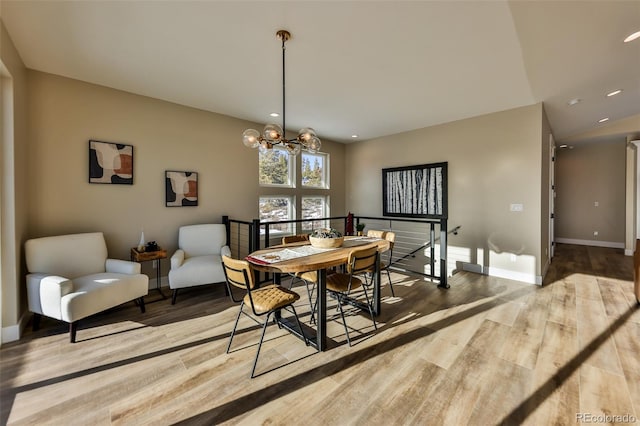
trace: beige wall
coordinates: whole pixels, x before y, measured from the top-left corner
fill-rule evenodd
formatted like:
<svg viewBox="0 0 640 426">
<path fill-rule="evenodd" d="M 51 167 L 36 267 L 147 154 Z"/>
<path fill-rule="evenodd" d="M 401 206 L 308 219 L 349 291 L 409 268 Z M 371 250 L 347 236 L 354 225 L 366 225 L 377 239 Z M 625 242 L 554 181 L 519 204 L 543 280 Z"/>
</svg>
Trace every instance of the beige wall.
<svg viewBox="0 0 640 426">
<path fill-rule="evenodd" d="M 1 301 L 2 341 L 13 340 L 19 334 L 18 325 L 26 304 L 20 284 L 22 280 L 22 265 L 21 244 L 27 232 L 28 185 L 27 158 L 27 80 L 26 69 L 9 36 L 0 20 L 0 60 L 3 66 L 2 77 L 2 113 L 4 117 L 1 132 L 2 143 L 1 192 L 1 261 Z"/>
<path fill-rule="evenodd" d="M 347 209 L 361 215 L 382 216 L 382 197 L 380 186 L 382 168 L 448 161 L 449 182 L 449 228 L 462 225 L 459 235 L 449 237 L 449 261 L 456 255 L 458 262 L 482 265 L 486 273 L 509 276 L 527 281 L 539 280 L 542 269 L 541 246 L 541 193 L 542 169 L 541 142 L 548 144 L 542 133 L 544 111 L 541 104 L 519 108 L 353 144 L 347 146 Z M 511 212 L 509 206 L 514 203 L 524 204 L 524 212 Z"/>
<path fill-rule="evenodd" d="M 241 143 L 241 134 L 246 128 L 260 125 L 224 116 L 40 72 L 29 71 L 31 148 L 29 165 L 32 181 L 29 192 L 31 203 L 29 213 L 30 237 L 90 231 L 104 231 L 111 257 L 128 258 L 129 249 L 137 244 L 142 226 L 147 240 L 155 240 L 171 252 L 176 248 L 178 227 L 182 225 L 211 222 L 219 223 L 223 214 L 235 219 L 250 220 L 258 217 L 258 198 L 260 194 L 280 194 L 293 195 L 318 194 L 318 190 L 288 190 L 258 187 L 258 151 L 247 148 Z M 89 139 L 130 144 L 134 146 L 134 185 L 88 184 L 88 143 Z M 198 171 L 199 206 L 165 208 L 164 183 L 164 170 Z M 323 152 L 329 153 L 331 160 L 331 214 L 344 215 L 344 145 L 323 139 Z M 162 265 L 164 276 L 168 271 L 168 261 Z"/>
<path fill-rule="evenodd" d="M 622 136 L 618 141 L 603 143 L 591 143 L 575 144 L 573 149 L 561 149 L 557 150 L 556 173 L 557 196 L 556 201 L 556 236 L 560 241 L 567 240 L 591 245 L 596 244 L 609 245 L 613 243 L 623 247 L 625 239 L 625 171 L 626 141 Z M 594 231 L 598 231 L 598 236 L 594 236 Z M 600 203 L 597 208 L 595 202 Z"/>
</svg>

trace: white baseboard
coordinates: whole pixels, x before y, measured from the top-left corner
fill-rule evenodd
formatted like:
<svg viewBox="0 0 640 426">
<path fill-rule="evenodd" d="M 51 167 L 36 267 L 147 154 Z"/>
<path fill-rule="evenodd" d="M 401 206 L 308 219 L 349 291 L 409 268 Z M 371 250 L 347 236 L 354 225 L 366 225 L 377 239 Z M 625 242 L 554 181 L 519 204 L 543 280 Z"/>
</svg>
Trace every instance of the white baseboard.
<svg viewBox="0 0 640 426">
<path fill-rule="evenodd" d="M 486 267 L 486 275 L 496 277 L 514 280 L 531 284 L 542 285 L 542 276 L 537 275 L 513 271 L 492 267 Z"/>
<path fill-rule="evenodd" d="M 495 277 L 504 278 L 531 284 L 542 285 L 542 276 L 538 276 L 530 274 L 512 271 L 493 267 L 483 267 L 482 265 L 470 263 L 462 263 L 462 270 L 482 274 Z"/>
<path fill-rule="evenodd" d="M 464 262 L 463 264 L 462 262 L 462 270 L 475 273 L 482 274 L 484 273 L 482 265 Z"/>
<path fill-rule="evenodd" d="M 1 339 L 2 343 L 7 343 L 19 340 L 20 336 L 20 325 L 16 324 L 8 327 L 3 327 L 1 333 Z"/>
<path fill-rule="evenodd" d="M 19 340 L 28 320 L 28 316 L 31 314 L 28 311 L 23 313 L 19 320 L 17 324 L 10 326 L 2 328 L 0 338 L 1 343 L 7 343 Z"/>
<path fill-rule="evenodd" d="M 624 243 L 603 241 L 591 240 L 572 239 L 566 238 L 556 238 L 555 242 L 559 243 L 579 245 L 591 246 L 613 248 L 617 248 L 624 249 L 625 247 Z"/>
<path fill-rule="evenodd" d="M 633 250 L 625 249 L 625 253 L 624 251 L 625 256 L 632 256 L 634 255 L 634 251 Z"/>
</svg>

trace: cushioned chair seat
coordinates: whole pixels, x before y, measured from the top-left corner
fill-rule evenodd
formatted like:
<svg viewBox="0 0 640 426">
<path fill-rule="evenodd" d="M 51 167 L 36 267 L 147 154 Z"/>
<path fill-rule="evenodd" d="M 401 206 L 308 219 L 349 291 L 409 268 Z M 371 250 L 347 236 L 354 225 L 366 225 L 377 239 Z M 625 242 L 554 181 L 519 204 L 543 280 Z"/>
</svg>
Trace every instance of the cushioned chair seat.
<svg viewBox="0 0 640 426">
<path fill-rule="evenodd" d="M 244 303 L 251 306 L 251 300 L 253 300 L 253 306 L 256 312 L 260 314 L 276 310 L 296 302 L 300 297 L 297 293 L 283 287 L 276 285 L 271 285 L 251 291 L 251 298 L 248 292 L 244 298 Z"/>
<path fill-rule="evenodd" d="M 208 255 L 186 258 L 180 268 L 176 269 L 172 269 L 169 273 L 169 279 L 172 289 L 190 287 L 194 286 L 222 282 L 226 281 L 220 255 L 216 254 Z"/>
<path fill-rule="evenodd" d="M 362 286 L 362 281 L 357 277 L 352 277 L 348 274 L 337 273 L 331 275 L 327 277 L 326 288 L 331 291 L 341 292 L 345 292 L 349 290 L 349 288 L 352 290 L 356 289 Z M 351 287 L 349 287 L 349 283 L 351 283 Z"/>
<path fill-rule="evenodd" d="M 91 315 L 96 312 L 100 312 L 110 308 L 127 302 L 148 293 L 148 278 L 144 275 L 129 275 L 113 273 L 99 273 L 74 279 L 74 293 L 63 296 L 61 300 L 62 310 L 62 320 L 69 322 L 73 322 Z"/>
</svg>

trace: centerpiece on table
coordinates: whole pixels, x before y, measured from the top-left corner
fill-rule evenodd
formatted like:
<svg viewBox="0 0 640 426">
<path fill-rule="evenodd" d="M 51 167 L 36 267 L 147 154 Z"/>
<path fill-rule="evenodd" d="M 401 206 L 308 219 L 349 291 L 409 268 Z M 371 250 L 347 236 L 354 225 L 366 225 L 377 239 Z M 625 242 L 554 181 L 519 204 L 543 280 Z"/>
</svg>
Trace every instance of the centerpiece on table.
<svg viewBox="0 0 640 426">
<path fill-rule="evenodd" d="M 309 240 L 312 246 L 318 248 L 334 248 L 341 247 L 344 241 L 344 236 L 340 232 L 335 229 L 331 228 L 325 228 L 314 230 L 309 236 Z"/>
</svg>

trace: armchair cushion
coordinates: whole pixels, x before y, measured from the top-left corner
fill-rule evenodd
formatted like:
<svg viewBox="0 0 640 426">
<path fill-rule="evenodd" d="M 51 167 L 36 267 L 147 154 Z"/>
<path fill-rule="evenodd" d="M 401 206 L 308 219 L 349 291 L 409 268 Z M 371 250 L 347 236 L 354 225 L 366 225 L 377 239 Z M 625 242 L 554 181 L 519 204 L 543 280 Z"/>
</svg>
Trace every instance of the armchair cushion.
<svg viewBox="0 0 640 426">
<path fill-rule="evenodd" d="M 174 289 L 214 283 L 224 282 L 225 278 L 220 255 L 211 255 L 191 257 L 186 259 L 179 268 L 170 270 L 169 277 L 170 287 Z"/>
<path fill-rule="evenodd" d="M 140 274 L 98 273 L 74 279 L 75 290 L 61 298 L 62 321 L 73 322 L 91 315 L 119 305 L 143 296 L 148 293 L 148 276 Z"/>
<path fill-rule="evenodd" d="M 184 251 L 186 258 L 197 256 L 215 254 L 220 255 L 221 248 L 226 244 L 226 227 L 222 224 L 202 224 L 196 225 L 183 226 L 179 230 L 179 236 L 178 247 Z"/>
<path fill-rule="evenodd" d="M 105 263 L 107 256 L 107 248 L 102 232 L 55 236 L 28 240 L 25 244 L 25 250 L 27 269 L 32 273 L 46 273 L 66 277 L 73 278 L 98 272 L 105 272 Z"/>
</svg>

